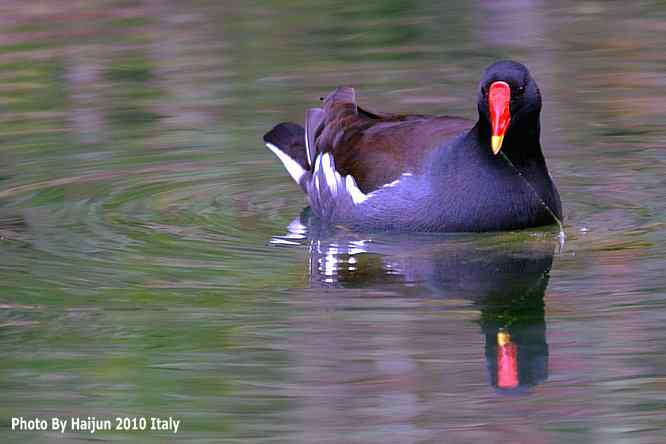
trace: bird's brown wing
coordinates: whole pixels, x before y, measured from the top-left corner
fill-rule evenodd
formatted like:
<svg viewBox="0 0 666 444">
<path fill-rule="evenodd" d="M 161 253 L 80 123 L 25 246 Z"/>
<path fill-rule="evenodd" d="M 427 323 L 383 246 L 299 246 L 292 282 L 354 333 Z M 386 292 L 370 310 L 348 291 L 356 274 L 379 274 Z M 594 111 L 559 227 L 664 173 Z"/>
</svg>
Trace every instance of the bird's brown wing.
<svg viewBox="0 0 666 444">
<path fill-rule="evenodd" d="M 340 87 L 327 96 L 322 107 L 310 111 L 306 123 L 306 133 L 310 138 L 309 147 L 312 161 L 321 153 L 329 152 L 333 154 L 336 168 L 342 176 L 352 175 L 363 193 L 368 193 L 399 178 L 404 173 L 418 174 L 423 171 L 428 154 L 462 132 L 472 127 L 473 121 L 461 118 L 437 116 L 388 114 L 367 111 L 357 106 L 354 88 Z"/>
</svg>

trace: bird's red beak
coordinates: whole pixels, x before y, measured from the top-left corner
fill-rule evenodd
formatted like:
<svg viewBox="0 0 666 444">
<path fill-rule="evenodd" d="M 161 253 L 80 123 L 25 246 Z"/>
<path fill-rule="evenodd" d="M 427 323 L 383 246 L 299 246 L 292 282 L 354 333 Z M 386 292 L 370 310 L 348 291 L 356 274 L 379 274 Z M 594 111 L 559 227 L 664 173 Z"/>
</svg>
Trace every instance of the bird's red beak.
<svg viewBox="0 0 666 444">
<path fill-rule="evenodd" d="M 511 92 L 510 87 L 506 82 L 500 81 L 495 81 L 490 86 L 488 97 L 488 104 L 492 129 L 491 144 L 493 154 L 497 155 L 501 149 L 504 136 L 510 121 L 510 100 Z"/>
</svg>

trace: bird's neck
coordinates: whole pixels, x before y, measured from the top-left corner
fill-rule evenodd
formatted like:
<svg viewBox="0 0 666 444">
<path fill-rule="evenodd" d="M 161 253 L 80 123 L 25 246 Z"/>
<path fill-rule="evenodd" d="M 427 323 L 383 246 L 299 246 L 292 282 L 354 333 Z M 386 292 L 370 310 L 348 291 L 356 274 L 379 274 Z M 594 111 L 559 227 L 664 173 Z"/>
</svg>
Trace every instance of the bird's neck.
<svg viewBox="0 0 666 444">
<path fill-rule="evenodd" d="M 521 116 L 521 120 L 516 120 L 507 132 L 503 142 L 501 151 L 498 156 L 493 155 L 490 146 L 491 128 L 486 119 L 480 118 L 476 125 L 469 135 L 478 137 L 481 150 L 477 155 L 486 156 L 486 160 L 497 161 L 497 165 L 502 164 L 502 157 L 506 157 L 510 163 L 530 185 L 533 190 L 537 193 L 542 202 L 546 204 L 552 214 L 561 219 L 562 215 L 561 203 L 558 192 L 551 180 L 542 151 L 540 141 L 540 131 L 539 114 L 535 113 L 531 115 Z"/>
<path fill-rule="evenodd" d="M 507 132 L 503 142 L 501 152 L 520 170 L 536 168 L 545 168 L 545 161 L 542 152 L 540 142 L 540 125 L 538 112 L 537 113 L 521 116 L 519 120 L 515 121 L 511 126 Z M 490 153 L 491 128 L 487 119 L 480 118 L 476 125 L 482 148 L 488 147 L 488 152 Z"/>
</svg>

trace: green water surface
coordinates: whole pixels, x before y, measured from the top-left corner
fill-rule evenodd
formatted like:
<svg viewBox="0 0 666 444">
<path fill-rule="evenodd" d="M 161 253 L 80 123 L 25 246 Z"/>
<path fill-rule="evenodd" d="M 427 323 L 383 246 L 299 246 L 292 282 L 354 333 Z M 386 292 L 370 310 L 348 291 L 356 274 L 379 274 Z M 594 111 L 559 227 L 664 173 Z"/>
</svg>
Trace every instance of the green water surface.
<svg viewBox="0 0 666 444">
<path fill-rule="evenodd" d="M 461 1 L 161 1 L 6 1 L 0 5 L 0 255 L 0 441 L 8 443 L 73 442 L 190 443 L 661 443 L 666 439 L 666 206 L 665 202 L 666 130 L 666 4 L 662 1 L 623 2 Z M 544 151 L 564 202 L 566 242 L 552 229 L 477 236 L 394 235 L 329 232 L 309 223 L 304 196 L 260 138 L 277 121 L 303 121 L 304 111 L 337 85 L 356 86 L 360 102 L 370 109 L 475 116 L 476 85 L 485 66 L 503 57 L 527 63 L 543 93 L 542 135 Z M 88 418 L 171 417 L 181 421 L 178 433 L 163 431 L 12 431 L 11 418 Z M 516 373 L 499 371 L 512 355 Z"/>
</svg>

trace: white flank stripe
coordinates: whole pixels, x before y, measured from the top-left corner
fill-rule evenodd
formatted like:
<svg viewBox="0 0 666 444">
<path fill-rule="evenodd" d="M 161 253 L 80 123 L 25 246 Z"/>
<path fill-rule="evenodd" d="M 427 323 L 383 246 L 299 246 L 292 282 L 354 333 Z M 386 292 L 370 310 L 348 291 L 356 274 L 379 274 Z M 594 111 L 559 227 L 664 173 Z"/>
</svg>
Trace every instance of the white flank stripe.
<svg viewBox="0 0 666 444">
<path fill-rule="evenodd" d="M 382 188 L 388 188 L 393 187 L 399 183 L 400 181 L 400 179 L 397 179 L 389 183 L 383 185 Z"/>
<path fill-rule="evenodd" d="M 407 173 L 404 173 L 397 179 L 389 183 L 383 185 L 381 188 L 388 188 L 396 186 L 400 182 L 402 178 L 407 177 L 413 176 L 413 174 L 409 172 L 405 172 Z"/>
<path fill-rule="evenodd" d="M 337 187 L 338 177 L 341 181 L 340 175 L 336 172 L 332 156 L 328 153 L 324 153 L 321 160 L 324 173 L 327 185 L 333 194 L 337 194 Z"/>
<path fill-rule="evenodd" d="M 300 180 L 305 173 L 305 171 L 298 162 L 297 162 L 281 150 L 276 146 L 270 143 L 266 143 L 266 147 L 272 151 L 281 161 L 285 167 L 292 178 L 298 183 L 300 183 Z"/>
<path fill-rule="evenodd" d="M 316 157 L 314 163 L 314 175 L 317 175 L 321 165 L 321 155 L 320 155 Z"/>
<path fill-rule="evenodd" d="M 347 194 L 355 205 L 361 204 L 371 196 L 371 194 L 365 194 L 359 188 L 354 178 L 350 175 L 342 177 L 340 173 L 336 171 L 333 156 L 329 153 L 324 153 L 317 156 L 314 163 L 313 181 L 317 192 L 321 192 L 320 186 L 324 186 L 329 190 L 332 195 Z"/>
<path fill-rule="evenodd" d="M 347 191 L 350 195 L 355 205 L 357 205 L 365 201 L 369 197 L 361 191 L 358 187 L 356 183 L 354 178 L 350 175 L 346 176 L 345 185 Z"/>
<path fill-rule="evenodd" d="M 308 165 L 312 165 L 312 159 L 311 159 L 309 143 L 308 139 L 308 124 L 307 119 L 306 117 L 305 134 L 305 139 L 306 155 L 308 163 Z"/>
</svg>

